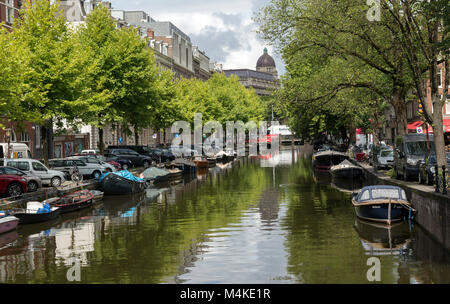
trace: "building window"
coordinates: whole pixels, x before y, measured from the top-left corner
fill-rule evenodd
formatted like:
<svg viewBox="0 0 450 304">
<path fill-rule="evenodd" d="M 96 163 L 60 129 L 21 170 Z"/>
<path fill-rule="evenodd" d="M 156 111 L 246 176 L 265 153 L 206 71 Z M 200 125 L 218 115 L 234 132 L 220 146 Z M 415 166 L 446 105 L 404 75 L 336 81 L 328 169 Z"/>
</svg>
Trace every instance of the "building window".
<svg viewBox="0 0 450 304">
<path fill-rule="evenodd" d="M 439 88 L 442 88 L 442 69 L 439 69 L 438 74 L 438 81 L 437 81 Z"/>
<path fill-rule="evenodd" d="M 445 113 L 446 114 L 450 115 L 450 101 L 447 97 L 445 105 L 446 110 Z"/>
<path fill-rule="evenodd" d="M 7 23 L 11 24 L 13 23 L 14 15 L 14 0 L 6 0 L 6 21 Z"/>
<path fill-rule="evenodd" d="M 35 128 L 35 134 L 36 148 L 41 148 L 41 130 L 40 126 L 36 125 Z"/>
<path fill-rule="evenodd" d="M 20 142 L 26 142 L 24 143 L 30 142 L 30 137 L 28 133 L 26 132 L 22 132 L 20 135 Z"/>
<path fill-rule="evenodd" d="M 188 69 L 188 48 L 186 48 L 186 66 Z"/>
</svg>

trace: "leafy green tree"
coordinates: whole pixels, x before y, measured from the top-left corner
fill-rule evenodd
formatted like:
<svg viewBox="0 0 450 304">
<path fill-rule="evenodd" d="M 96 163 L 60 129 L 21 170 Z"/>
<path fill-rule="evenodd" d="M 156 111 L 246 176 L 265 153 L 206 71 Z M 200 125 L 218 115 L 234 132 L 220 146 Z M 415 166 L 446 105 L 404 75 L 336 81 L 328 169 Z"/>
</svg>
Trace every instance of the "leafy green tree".
<svg viewBox="0 0 450 304">
<path fill-rule="evenodd" d="M 398 35 L 401 49 L 406 56 L 409 69 L 411 70 L 419 99 L 425 101 L 430 97 L 433 106 L 431 110 L 427 102 L 422 102 L 425 120 L 433 127 L 437 161 L 439 167 L 446 165 L 445 146 L 443 131 L 443 116 L 442 109 L 446 102 L 448 88 L 450 84 L 449 23 L 450 7 L 448 1 L 436 0 L 425 1 L 417 0 L 406 0 L 384 5 L 384 9 L 392 16 L 393 22 L 398 30 Z M 441 63 L 443 67 L 444 81 L 442 81 L 443 94 L 441 94 L 439 86 L 441 74 L 439 72 Z M 428 95 L 428 85 L 430 90 Z"/>
<path fill-rule="evenodd" d="M 13 62 L 9 68 L 21 74 L 16 80 L 20 82 L 15 97 L 11 99 L 11 106 L 16 107 L 20 113 L 27 113 L 23 117 L 42 126 L 44 153 L 44 161 L 48 161 L 48 146 L 47 129 L 52 128 L 54 118 L 63 116 L 73 119 L 76 113 L 68 111 L 69 106 L 77 96 L 79 88 L 76 79 L 78 71 L 76 64 L 71 55 L 73 45 L 70 39 L 70 32 L 67 27 L 64 17 L 59 14 L 59 4 L 51 4 L 50 1 L 38 0 L 31 4 L 27 2 L 21 12 L 21 17 L 15 19 L 10 35 L 9 46 L 13 52 L 17 52 L 21 57 Z M 18 116 L 12 114 L 13 118 Z"/>
<path fill-rule="evenodd" d="M 400 51 L 397 28 L 392 27 L 392 19 L 387 17 L 378 22 L 370 22 L 366 17 L 368 7 L 357 0 L 334 1 L 330 0 L 298 0 L 294 1 L 274 0 L 254 18 L 260 23 L 260 32 L 264 38 L 279 46 L 287 67 L 290 84 L 283 87 L 289 87 L 291 92 L 284 96 L 291 99 L 286 102 L 302 103 L 298 114 L 306 113 L 303 111 L 310 103 L 311 111 L 322 117 L 328 117 L 320 112 L 329 110 L 325 103 L 336 109 L 336 101 L 342 109 L 342 103 L 348 104 L 346 108 L 351 109 L 356 105 L 380 98 L 392 105 L 396 112 L 398 133 L 402 134 L 407 132 L 406 111 L 406 97 L 413 84 L 410 71 L 406 67 L 406 55 Z M 363 98 L 344 99 L 339 98 L 342 91 L 364 91 L 368 95 Z M 312 118 L 304 114 L 305 120 Z M 337 116 L 331 115 L 329 121 Z M 337 119 L 345 120 L 345 116 Z M 301 59 L 306 57 L 306 61 Z"/>
<path fill-rule="evenodd" d="M 84 95 L 84 100 L 89 102 L 91 106 L 85 110 L 82 116 L 82 122 L 99 127 L 99 149 L 102 154 L 104 148 L 103 139 L 103 128 L 107 125 L 111 124 L 124 126 L 127 131 L 129 126 L 134 127 L 135 139 L 137 143 L 139 131 L 143 128 L 154 125 L 155 113 L 162 105 L 161 99 L 165 93 L 160 91 L 168 89 L 164 85 L 166 78 L 159 76 L 152 50 L 148 46 L 146 40 L 141 39 L 136 28 L 117 28 L 116 22 L 110 15 L 109 9 L 100 5 L 88 15 L 85 26 L 78 29 L 77 34 L 78 43 L 85 52 L 84 58 L 89 58 L 82 77 L 85 84 Z"/>
</svg>

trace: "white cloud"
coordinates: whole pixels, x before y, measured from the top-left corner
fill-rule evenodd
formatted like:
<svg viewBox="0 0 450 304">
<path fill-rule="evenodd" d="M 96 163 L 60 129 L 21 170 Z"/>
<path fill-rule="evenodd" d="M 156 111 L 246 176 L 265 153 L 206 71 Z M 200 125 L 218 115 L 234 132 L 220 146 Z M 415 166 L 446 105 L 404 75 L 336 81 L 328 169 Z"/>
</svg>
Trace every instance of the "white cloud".
<svg viewBox="0 0 450 304">
<path fill-rule="evenodd" d="M 253 10 L 258 9 L 269 2 L 269 0 L 255 0 L 251 1 L 233 0 L 224 1 L 220 0 L 193 0 L 189 1 L 177 0 L 133 0 L 112 0 L 114 9 L 135 10 L 141 10 L 149 13 L 151 17 L 159 21 L 170 21 L 181 30 L 191 37 L 193 43 L 198 45 L 200 49 L 205 51 L 212 61 L 218 61 L 223 63 L 225 69 L 245 68 L 255 69 L 257 59 L 263 54 L 264 47 L 268 48 L 269 52 L 275 59 L 279 73 L 284 73 L 284 67 L 279 57 L 273 53 L 271 48 L 258 38 L 255 32 L 257 26 L 252 22 Z"/>
</svg>

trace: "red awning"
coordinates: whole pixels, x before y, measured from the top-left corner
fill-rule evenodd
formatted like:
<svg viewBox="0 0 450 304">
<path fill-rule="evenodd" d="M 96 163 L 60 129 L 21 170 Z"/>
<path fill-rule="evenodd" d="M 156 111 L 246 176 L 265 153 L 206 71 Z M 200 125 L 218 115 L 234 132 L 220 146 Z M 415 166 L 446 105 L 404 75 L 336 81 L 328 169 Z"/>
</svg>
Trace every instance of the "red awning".
<svg viewBox="0 0 450 304">
<path fill-rule="evenodd" d="M 412 130 L 412 131 L 416 132 L 418 127 L 419 127 L 424 123 L 421 121 L 416 121 L 407 125 L 408 129 L 408 130 Z"/>
<path fill-rule="evenodd" d="M 361 135 L 365 134 L 364 133 L 362 129 L 363 128 L 360 128 L 356 129 L 356 134 Z"/>
<path fill-rule="evenodd" d="M 408 124 L 408 129 L 414 132 L 417 132 L 417 127 L 419 127 L 424 123 L 422 122 L 418 121 L 410 124 Z M 450 132 L 450 119 L 444 119 L 443 122 L 443 127 L 444 125 L 443 131 L 446 132 Z M 433 129 L 429 124 L 428 126 L 428 132 L 429 134 L 433 134 Z M 424 125 L 421 133 L 426 134 L 427 132 L 427 131 Z M 417 124 L 415 125 L 418 125 L 414 128 L 413 129 L 413 125 Z"/>
</svg>

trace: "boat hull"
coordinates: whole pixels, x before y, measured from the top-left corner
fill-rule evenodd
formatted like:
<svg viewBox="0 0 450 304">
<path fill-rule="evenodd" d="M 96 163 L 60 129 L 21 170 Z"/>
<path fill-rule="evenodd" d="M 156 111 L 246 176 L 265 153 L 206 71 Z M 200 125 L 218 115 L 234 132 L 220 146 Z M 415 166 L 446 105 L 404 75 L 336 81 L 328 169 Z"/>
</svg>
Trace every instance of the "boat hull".
<svg viewBox="0 0 450 304">
<path fill-rule="evenodd" d="M 16 229 L 19 223 L 19 219 L 15 217 L 11 216 L 7 216 L 0 219 L 0 234 L 2 234 L 10 231 Z"/>
<path fill-rule="evenodd" d="M 323 171 L 329 171 L 332 166 L 337 165 L 344 161 L 348 159 L 348 155 L 338 154 L 326 154 L 324 155 L 317 155 L 315 156 L 312 164 L 314 169 L 315 170 L 320 172 Z"/>
<path fill-rule="evenodd" d="M 337 178 L 358 178 L 362 176 L 363 174 L 363 170 L 360 168 L 340 168 L 342 169 L 331 170 L 330 174 L 331 172 L 332 177 Z"/>
<path fill-rule="evenodd" d="M 388 224 L 401 221 L 405 219 L 408 215 L 408 211 L 404 207 L 399 204 L 392 203 L 391 205 L 390 216 L 389 213 L 389 204 L 374 204 L 370 205 L 354 206 L 357 217 L 363 220 L 374 222 L 384 223 Z"/>
<path fill-rule="evenodd" d="M 19 218 L 19 225 L 38 223 L 48 221 L 55 219 L 59 216 L 61 212 L 60 208 L 57 208 L 57 209 L 51 212 L 38 214 L 34 213 L 19 212 L 14 214 L 15 217 Z"/>
<path fill-rule="evenodd" d="M 202 161 L 200 161 L 194 160 L 195 165 L 196 163 L 197 168 L 201 168 L 201 169 L 205 168 L 209 168 L 209 162 L 207 161 L 200 160 Z"/>
<path fill-rule="evenodd" d="M 56 204 L 56 208 L 57 207 L 61 208 L 61 214 L 63 214 L 71 212 L 75 212 L 92 206 L 93 204 L 93 199 L 89 199 L 78 203 L 64 204 Z"/>
<path fill-rule="evenodd" d="M 115 174 L 109 174 L 105 177 L 104 177 L 100 184 L 101 189 L 105 195 L 124 195 L 137 193 L 142 192 L 146 189 L 146 183 L 144 182 L 132 181 Z"/>
</svg>

